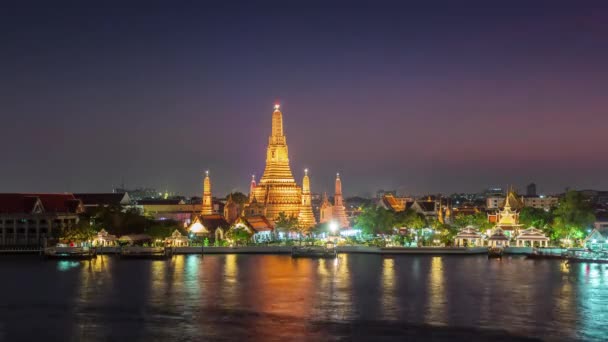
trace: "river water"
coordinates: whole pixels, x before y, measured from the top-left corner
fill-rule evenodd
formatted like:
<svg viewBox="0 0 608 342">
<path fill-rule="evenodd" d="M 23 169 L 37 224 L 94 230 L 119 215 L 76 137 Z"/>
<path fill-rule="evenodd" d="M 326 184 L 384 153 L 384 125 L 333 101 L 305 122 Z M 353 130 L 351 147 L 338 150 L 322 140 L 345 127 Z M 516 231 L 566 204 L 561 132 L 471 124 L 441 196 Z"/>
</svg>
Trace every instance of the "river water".
<svg viewBox="0 0 608 342">
<path fill-rule="evenodd" d="M 0 261 L 0 341 L 41 340 L 48 341 L 110 341 L 255 340 L 260 341 L 391 340 L 484 340 L 505 341 L 521 339 L 602 341 L 608 338 L 608 265 L 584 264 L 569 264 L 556 260 L 527 260 L 521 257 L 510 257 L 492 261 L 482 256 L 403 256 L 353 255 L 339 255 L 337 260 L 296 259 L 280 255 L 236 255 L 176 256 L 169 260 L 125 260 L 115 256 L 101 256 L 91 261 L 51 261 L 32 256 L 1 256 Z"/>
</svg>

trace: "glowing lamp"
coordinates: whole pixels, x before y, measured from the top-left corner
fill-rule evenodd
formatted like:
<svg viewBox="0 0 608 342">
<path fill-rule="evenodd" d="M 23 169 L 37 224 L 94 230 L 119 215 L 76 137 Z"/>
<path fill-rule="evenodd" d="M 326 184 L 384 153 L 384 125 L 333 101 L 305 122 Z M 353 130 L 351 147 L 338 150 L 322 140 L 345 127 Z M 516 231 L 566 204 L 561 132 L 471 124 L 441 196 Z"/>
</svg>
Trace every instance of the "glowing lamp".
<svg viewBox="0 0 608 342">
<path fill-rule="evenodd" d="M 280 108 L 280 106 L 278 103 L 274 105 L 274 109 L 277 110 L 281 109 Z"/>
<path fill-rule="evenodd" d="M 203 231 L 204 229 L 203 225 L 199 222 L 195 222 L 190 228 L 190 231 L 193 233 L 199 233 Z"/>
<path fill-rule="evenodd" d="M 338 225 L 335 221 L 331 221 L 333 222 L 330 222 L 329 227 L 331 232 L 332 231 L 334 234 L 338 229 Z"/>
</svg>

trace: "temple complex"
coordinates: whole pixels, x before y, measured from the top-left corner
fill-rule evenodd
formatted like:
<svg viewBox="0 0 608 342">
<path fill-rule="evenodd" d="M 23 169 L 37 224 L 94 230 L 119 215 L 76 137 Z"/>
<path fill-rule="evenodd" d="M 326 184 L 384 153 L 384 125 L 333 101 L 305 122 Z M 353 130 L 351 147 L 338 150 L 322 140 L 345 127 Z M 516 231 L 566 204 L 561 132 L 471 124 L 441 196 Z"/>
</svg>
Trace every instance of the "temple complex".
<svg viewBox="0 0 608 342">
<path fill-rule="evenodd" d="M 281 212 L 288 216 L 298 217 L 302 201 L 302 191 L 295 181 L 289 163 L 288 152 L 288 148 L 283 130 L 283 120 L 279 105 L 275 105 L 272 117 L 272 128 L 267 148 L 265 169 L 262 177 L 256 186 L 254 179 L 252 181 L 249 207 L 255 203 L 257 208 L 263 206 L 263 215 L 271 219 L 276 219 Z M 244 212 L 248 213 L 247 208 Z"/>
<path fill-rule="evenodd" d="M 213 214 L 213 208 L 211 190 L 211 184 L 209 176 L 209 171 L 206 171 L 205 176 L 203 183 L 202 207 L 201 211 L 201 215 L 209 215 Z"/>
<path fill-rule="evenodd" d="M 311 202 L 310 183 L 308 175 L 308 169 L 305 169 L 305 174 L 303 178 L 302 184 L 302 188 L 301 203 L 300 210 L 298 218 L 298 223 L 302 229 L 303 228 L 307 229 L 316 225 L 316 221 L 313 212 Z"/>
<path fill-rule="evenodd" d="M 517 232 L 523 226 L 519 222 L 519 213 L 512 209 L 510 200 L 506 200 L 505 205 L 503 209 L 497 213 L 497 222 L 496 227 L 500 228 L 504 231 L 513 231 Z"/>
</svg>

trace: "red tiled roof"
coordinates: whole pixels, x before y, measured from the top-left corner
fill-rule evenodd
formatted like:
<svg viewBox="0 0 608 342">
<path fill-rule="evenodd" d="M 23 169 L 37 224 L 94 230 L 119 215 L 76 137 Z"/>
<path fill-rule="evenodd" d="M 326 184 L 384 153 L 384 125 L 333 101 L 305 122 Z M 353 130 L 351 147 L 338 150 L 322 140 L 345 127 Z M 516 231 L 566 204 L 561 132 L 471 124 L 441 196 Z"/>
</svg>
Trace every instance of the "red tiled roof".
<svg viewBox="0 0 608 342">
<path fill-rule="evenodd" d="M 10 193 L 0 194 L 0 212 L 5 213 L 30 213 L 32 212 L 37 201 L 40 200 L 45 212 L 77 213 L 80 209 L 80 201 L 75 198 L 72 194 L 32 194 Z"/>
<path fill-rule="evenodd" d="M 258 215 L 254 216 L 246 217 L 245 219 L 247 223 L 255 232 L 267 231 L 271 231 L 275 228 L 274 227 L 270 221 L 264 216 Z"/>
<path fill-rule="evenodd" d="M 0 193 L 0 212 L 5 213 L 31 213 L 38 198 L 34 196 L 26 196 L 22 194 L 10 193 Z"/>
<path fill-rule="evenodd" d="M 207 230 L 212 231 L 210 232 L 215 231 L 217 227 L 225 228 L 229 228 L 230 224 L 224 219 L 224 217 L 218 214 L 212 214 L 210 215 L 203 215 L 199 216 L 201 223 Z"/>
</svg>

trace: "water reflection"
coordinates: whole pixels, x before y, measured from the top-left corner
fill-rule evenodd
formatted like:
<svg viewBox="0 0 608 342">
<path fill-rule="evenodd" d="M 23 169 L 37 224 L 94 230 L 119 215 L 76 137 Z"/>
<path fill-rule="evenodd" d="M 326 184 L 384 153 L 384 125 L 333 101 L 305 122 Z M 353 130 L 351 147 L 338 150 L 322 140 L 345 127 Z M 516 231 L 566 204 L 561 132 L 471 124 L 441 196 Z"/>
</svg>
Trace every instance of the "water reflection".
<svg viewBox="0 0 608 342">
<path fill-rule="evenodd" d="M 582 309 L 580 313 L 580 320 L 583 326 L 580 336 L 583 339 L 597 339 L 606 337 L 606 326 L 608 323 L 608 313 L 606 309 L 606 288 L 608 288 L 608 265 L 602 264 L 596 264 L 581 263 L 572 266 L 578 267 L 580 276 L 578 280 L 580 284 L 578 291 L 579 300 L 587 303 Z"/>
<path fill-rule="evenodd" d="M 395 321 L 402 325 L 417 323 L 465 327 L 493 328 L 546 339 L 602 340 L 608 319 L 608 265 L 578 264 L 570 265 L 553 260 L 535 261 L 512 257 L 497 261 L 479 257 L 444 257 L 402 256 L 391 258 L 354 254 L 339 256 L 337 260 L 293 259 L 288 256 L 268 255 L 236 255 L 176 256 L 169 260 L 123 260 L 110 256 L 101 256 L 91 261 L 42 261 L 34 259 L 3 264 L 3 277 L 28 281 L 0 283 L 0 321 L 5 322 L 0 331 L 9 340 L 27 340 L 36 338 L 34 331 L 45 331 L 59 339 L 102 340 L 124 339 L 197 340 L 221 339 L 227 332 L 268 340 L 317 335 L 310 340 L 336 339 L 332 331 L 320 331 L 315 321 L 350 322 L 354 320 Z"/>
<path fill-rule="evenodd" d="M 384 258 L 382 268 L 382 301 L 383 317 L 386 319 L 396 319 L 397 313 L 396 314 L 397 308 L 395 297 L 396 288 L 395 269 L 394 262 L 396 261 L 392 258 Z"/>
<path fill-rule="evenodd" d="M 79 261 L 59 260 L 57 263 L 57 270 L 61 272 L 69 271 L 69 270 L 80 266 L 80 262 Z"/>
<path fill-rule="evenodd" d="M 428 288 L 428 307 L 425 313 L 425 320 L 430 323 L 437 324 L 445 324 L 446 322 L 445 316 L 446 296 L 444 281 L 443 257 L 432 257 L 428 282 L 427 284 Z"/>
</svg>

